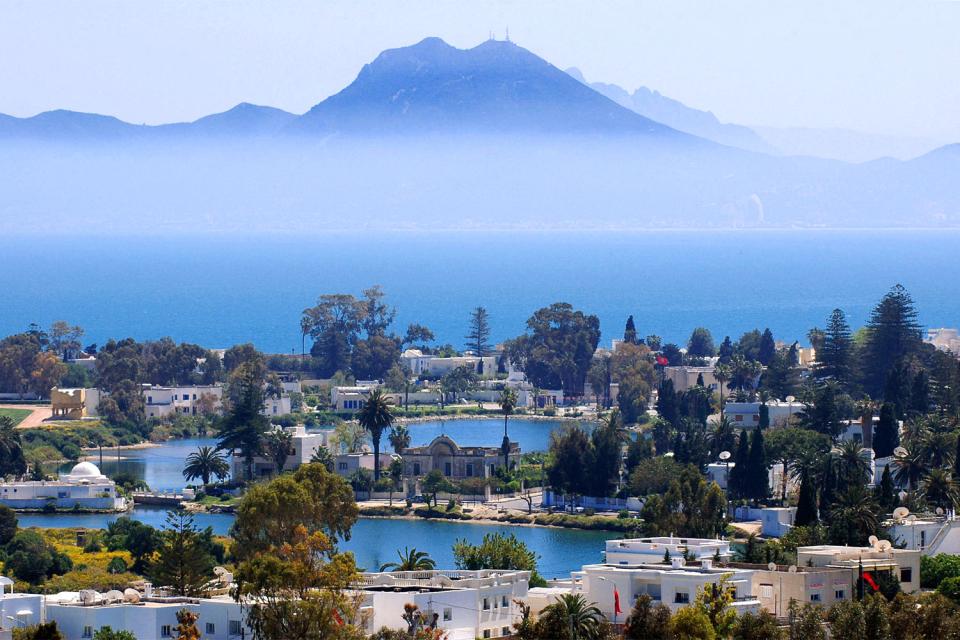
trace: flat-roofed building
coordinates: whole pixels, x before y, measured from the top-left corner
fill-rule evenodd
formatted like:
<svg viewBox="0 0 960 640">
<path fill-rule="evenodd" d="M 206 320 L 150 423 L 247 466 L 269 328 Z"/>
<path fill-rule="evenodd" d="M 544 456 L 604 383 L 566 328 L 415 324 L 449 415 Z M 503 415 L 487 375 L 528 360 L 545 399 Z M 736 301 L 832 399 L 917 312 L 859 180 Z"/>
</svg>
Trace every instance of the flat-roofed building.
<svg viewBox="0 0 960 640">
<path fill-rule="evenodd" d="M 658 563 L 664 560 L 668 553 L 671 558 L 682 558 L 691 557 L 696 560 L 719 558 L 725 560 L 732 557 L 729 542 L 717 539 L 687 538 L 672 536 L 610 540 L 605 542 L 605 560 L 610 565 L 628 565 L 650 563 Z"/>
<path fill-rule="evenodd" d="M 920 590 L 920 551 L 914 550 L 893 548 L 884 540 L 871 547 L 853 547 L 834 545 L 824 545 L 801 547 L 797 548 L 797 566 L 832 567 L 848 569 L 855 583 L 861 569 L 872 576 L 878 574 L 888 574 L 897 579 L 903 592 L 910 593 Z"/>
</svg>

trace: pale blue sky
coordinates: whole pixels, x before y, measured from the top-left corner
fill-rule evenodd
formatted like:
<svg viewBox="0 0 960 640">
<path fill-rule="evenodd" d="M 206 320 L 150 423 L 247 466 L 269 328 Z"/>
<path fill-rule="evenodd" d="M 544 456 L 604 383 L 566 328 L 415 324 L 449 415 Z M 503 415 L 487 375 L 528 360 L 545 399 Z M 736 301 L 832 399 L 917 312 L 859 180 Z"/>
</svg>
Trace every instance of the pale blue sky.
<svg viewBox="0 0 960 640">
<path fill-rule="evenodd" d="M 58 107 L 112 114 L 129 121 L 154 123 L 188 120 L 247 101 L 301 112 L 343 87 L 382 49 L 410 44 L 433 34 L 461 48 L 476 45 L 493 29 L 500 38 L 509 24 L 511 38 L 561 68 L 578 65 L 589 79 L 613 82 L 632 90 L 643 84 L 695 107 L 713 110 L 721 120 L 755 125 L 841 127 L 890 134 L 934 137 L 944 141 L 960 139 L 960 2 L 891 1 L 663 0 L 656 1 L 432 0 L 136 0 L 0 0 L 0 112 L 23 116 Z"/>
</svg>

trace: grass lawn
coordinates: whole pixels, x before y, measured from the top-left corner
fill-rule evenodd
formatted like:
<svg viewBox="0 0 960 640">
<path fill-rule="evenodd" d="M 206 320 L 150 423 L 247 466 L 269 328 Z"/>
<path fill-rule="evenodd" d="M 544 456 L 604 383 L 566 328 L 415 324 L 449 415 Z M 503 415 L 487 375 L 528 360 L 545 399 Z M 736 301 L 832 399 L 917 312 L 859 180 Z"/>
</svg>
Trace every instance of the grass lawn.
<svg viewBox="0 0 960 640">
<path fill-rule="evenodd" d="M 18 425 L 25 418 L 33 412 L 29 409 L 0 408 L 0 416 L 7 416 L 13 419 L 14 426 Z"/>
</svg>

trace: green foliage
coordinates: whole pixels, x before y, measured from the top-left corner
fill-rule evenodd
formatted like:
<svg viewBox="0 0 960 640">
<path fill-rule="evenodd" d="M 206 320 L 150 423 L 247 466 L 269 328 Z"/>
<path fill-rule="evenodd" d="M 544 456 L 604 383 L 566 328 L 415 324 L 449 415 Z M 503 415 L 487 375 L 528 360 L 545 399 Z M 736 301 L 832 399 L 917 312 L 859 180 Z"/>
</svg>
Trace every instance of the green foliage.
<svg viewBox="0 0 960 640">
<path fill-rule="evenodd" d="M 955 603 L 960 604 L 960 576 L 950 577 L 943 580 L 940 583 L 936 588 L 936 592 L 948 598 Z"/>
<path fill-rule="evenodd" d="M 60 632 L 55 621 L 46 622 L 38 625 L 24 628 L 14 628 L 12 631 L 13 640 L 66 640 Z"/>
<path fill-rule="evenodd" d="M 921 556 L 920 575 L 921 587 L 928 589 L 936 589 L 942 581 L 951 578 L 956 578 L 960 577 L 960 556 L 948 554 L 938 554 L 934 556 Z"/>
<path fill-rule="evenodd" d="M 15 511 L 5 505 L 0 505 L 0 547 L 5 546 L 16 535 L 18 526 L 18 521 Z"/>
<path fill-rule="evenodd" d="M 643 460 L 637 464 L 630 476 L 629 485 L 631 494 L 637 496 L 643 496 L 659 494 L 664 494 L 674 480 L 679 480 L 681 472 L 685 469 L 684 465 L 678 464 L 673 457 L 661 455 Z"/>
<path fill-rule="evenodd" d="M 779 640 L 783 637 L 783 633 L 778 624 L 776 617 L 763 608 L 758 614 L 746 612 L 736 619 L 731 636 L 733 640 Z"/>
<path fill-rule="evenodd" d="M 226 458 L 218 449 L 207 446 L 200 446 L 198 450 L 189 454 L 186 459 L 183 475 L 186 480 L 190 481 L 200 478 L 204 486 L 208 485 L 212 477 L 222 480 L 229 475 L 230 468 Z"/>
<path fill-rule="evenodd" d="M 708 483 L 696 468 L 688 466 L 683 468 L 678 479 L 672 480 L 666 493 L 662 495 L 652 495 L 646 502 L 641 513 L 648 535 L 674 535 L 711 538 L 721 534 L 724 530 L 727 502 L 722 490 L 714 483 Z"/>
<path fill-rule="evenodd" d="M 202 594 L 206 583 L 213 579 L 212 573 L 216 560 L 202 540 L 200 533 L 195 526 L 193 515 L 182 511 L 171 511 L 167 514 L 165 527 L 157 553 L 157 558 L 149 569 L 151 580 L 157 585 L 169 587 L 176 595 L 187 596 L 196 596 Z"/>
<path fill-rule="evenodd" d="M 892 456 L 895 448 L 899 446 L 900 442 L 899 427 L 896 415 L 896 408 L 894 404 L 889 402 L 884 402 L 881 406 L 878 424 L 874 435 L 873 446 L 876 457 L 887 457 Z"/>
<path fill-rule="evenodd" d="M 898 284 L 886 294 L 874 309 L 867 325 L 867 338 L 862 365 L 866 390 L 874 397 L 878 397 L 892 370 L 918 352 L 921 346 L 920 328 L 912 298 L 904 288 Z"/>
<path fill-rule="evenodd" d="M 238 366 L 231 375 L 230 384 L 231 405 L 221 424 L 217 448 L 224 451 L 239 451 L 244 460 L 245 477 L 249 482 L 253 477 L 253 459 L 260 451 L 262 438 L 270 423 L 261 413 L 265 400 L 263 370 L 250 362 Z"/>
<path fill-rule="evenodd" d="M 16 578 L 32 584 L 38 584 L 50 576 L 66 573 L 72 569 L 73 564 L 70 558 L 57 550 L 54 546 L 44 540 L 37 532 L 29 530 L 21 530 L 16 533 L 6 546 L 6 559 L 4 565 L 6 570 L 12 573 Z"/>
<path fill-rule="evenodd" d="M 671 612 L 669 607 L 662 603 L 653 604 L 652 598 L 647 594 L 641 594 L 636 600 L 626 620 L 624 631 L 624 640 L 673 640 L 674 638 L 671 622 Z"/>
<path fill-rule="evenodd" d="M 93 635 L 93 640 L 137 640 L 133 633 L 125 630 L 114 630 L 109 626 L 103 626 L 96 631 Z"/>
<path fill-rule="evenodd" d="M 687 354 L 694 357 L 709 357 L 715 355 L 715 348 L 713 339 L 709 330 L 703 327 L 698 327 L 693 330 L 687 344 Z"/>
<path fill-rule="evenodd" d="M 374 452 L 374 481 L 378 481 L 380 477 L 380 445 L 383 432 L 390 427 L 394 419 L 390 398 L 378 387 L 370 392 L 357 416 L 358 423 L 370 433 Z"/>
<path fill-rule="evenodd" d="M 489 569 L 494 570 L 517 570 L 530 571 L 532 574 L 530 586 L 543 586 L 545 583 L 536 570 L 537 555 L 513 534 L 487 533 L 479 545 L 473 545 L 462 539 L 456 541 L 453 548 L 455 563 L 458 569 L 473 570 Z"/>
<path fill-rule="evenodd" d="M 674 614 L 671 621 L 674 637 L 680 640 L 715 640 L 717 635 L 708 616 L 697 607 L 683 607 Z"/>
<path fill-rule="evenodd" d="M 399 561 L 382 564 L 378 571 L 391 571 L 395 572 L 410 571 L 433 570 L 436 565 L 435 561 L 429 557 L 429 553 L 420 551 L 415 548 L 404 547 L 403 551 L 397 550 Z"/>
<path fill-rule="evenodd" d="M 160 543 L 159 532 L 154 528 L 127 517 L 122 517 L 109 524 L 106 533 L 106 540 L 107 548 L 112 551 L 123 550 L 129 551 L 134 561 L 133 570 L 141 574 L 145 571 L 149 558 L 157 549 Z"/>
</svg>

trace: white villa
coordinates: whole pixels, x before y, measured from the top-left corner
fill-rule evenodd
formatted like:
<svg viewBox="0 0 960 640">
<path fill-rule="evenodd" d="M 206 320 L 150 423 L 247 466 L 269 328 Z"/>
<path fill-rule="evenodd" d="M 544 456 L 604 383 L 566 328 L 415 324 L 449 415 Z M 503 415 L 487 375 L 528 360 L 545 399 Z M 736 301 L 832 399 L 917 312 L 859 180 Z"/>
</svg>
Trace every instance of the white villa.
<svg viewBox="0 0 960 640">
<path fill-rule="evenodd" d="M 0 575 L 0 638 L 10 638 L 11 629 L 35 625 L 42 622 L 43 596 L 38 594 L 14 593 L 14 581 L 10 578 Z"/>
<path fill-rule="evenodd" d="M 628 565 L 658 563 L 663 561 L 667 553 L 672 558 L 692 557 L 697 560 L 712 559 L 718 555 L 723 560 L 729 560 L 731 556 L 730 546 L 728 541 L 717 539 L 684 538 L 672 536 L 607 540 L 605 548 L 605 560 L 608 565 Z"/>
<path fill-rule="evenodd" d="M 492 378 L 496 376 L 498 365 L 498 357 L 494 355 L 482 357 L 470 354 L 462 356 L 444 357 L 423 354 L 419 349 L 408 349 L 401 354 L 400 358 L 401 364 L 407 368 L 413 376 L 427 375 L 432 376 L 442 376 L 460 367 L 466 367 L 482 378 Z"/>
<path fill-rule="evenodd" d="M 759 426 L 761 402 L 730 402 L 725 404 L 724 414 L 737 428 L 753 428 Z M 796 416 L 805 410 L 806 404 L 796 401 L 792 396 L 783 401 L 775 400 L 766 402 L 770 426 L 785 426 Z"/>
<path fill-rule="evenodd" d="M 57 481 L 17 481 L 0 483 L 0 503 L 16 510 L 39 510 L 52 505 L 58 509 L 70 509 L 75 508 L 95 510 L 121 511 L 127 509 L 126 499 L 119 495 L 114 482 L 102 474 L 97 466 L 90 462 L 80 462 L 72 468 L 70 473 L 61 475 Z"/>
<path fill-rule="evenodd" d="M 493 570 L 465 571 L 456 570 L 444 571 L 427 571 L 362 574 L 362 586 L 358 593 L 364 597 L 360 613 L 367 616 L 366 631 L 372 633 L 384 626 L 394 629 L 407 630 L 407 625 L 402 618 L 405 603 L 413 603 L 427 615 L 428 622 L 436 618 L 435 627 L 442 630 L 448 640 L 467 640 L 508 637 L 512 635 L 512 625 L 520 619 L 520 610 L 514 601 L 527 599 L 530 573 L 525 571 L 499 571 Z"/>
<path fill-rule="evenodd" d="M 277 431 L 285 431 L 291 434 L 291 443 L 292 449 L 284 464 L 284 470 L 293 470 L 304 464 L 308 464 L 319 447 L 329 447 L 334 433 L 334 429 L 327 429 L 315 431 L 309 431 L 302 425 L 284 428 L 276 427 Z M 276 464 L 269 458 L 261 455 L 254 457 L 253 473 L 255 477 L 268 477 L 276 474 Z M 243 457 L 235 454 L 232 458 L 232 473 L 235 478 L 244 477 L 245 470 Z"/>
</svg>

